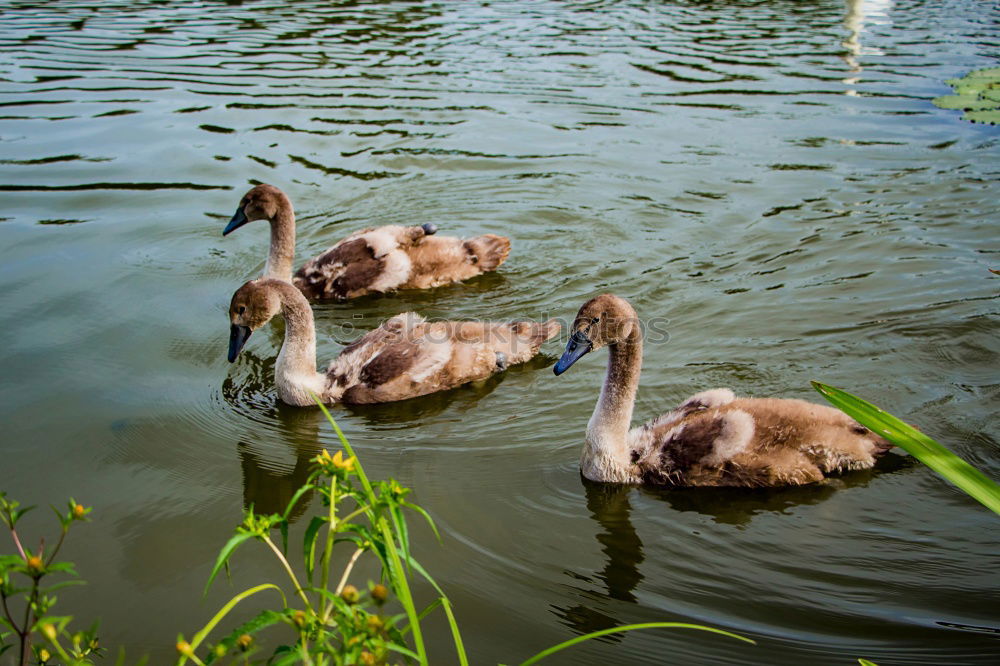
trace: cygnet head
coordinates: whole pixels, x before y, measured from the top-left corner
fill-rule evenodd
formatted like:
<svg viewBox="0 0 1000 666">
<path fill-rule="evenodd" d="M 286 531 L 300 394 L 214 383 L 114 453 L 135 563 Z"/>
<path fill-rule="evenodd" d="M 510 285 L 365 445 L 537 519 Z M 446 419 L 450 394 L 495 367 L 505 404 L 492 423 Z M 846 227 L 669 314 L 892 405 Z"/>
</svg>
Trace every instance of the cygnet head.
<svg viewBox="0 0 1000 666">
<path fill-rule="evenodd" d="M 228 360 L 233 363 L 253 331 L 265 325 L 282 308 L 278 292 L 267 284 L 269 280 L 260 279 L 247 282 L 234 293 L 229 309 L 231 328 Z"/>
<path fill-rule="evenodd" d="M 286 206 L 290 208 L 291 204 L 286 195 L 279 188 L 266 184 L 259 184 L 251 189 L 243 196 L 235 213 L 223 232 L 224 236 L 249 222 L 264 219 L 271 220 L 276 216 L 280 208 Z"/>
<path fill-rule="evenodd" d="M 592 298 L 581 307 L 571 327 L 571 337 L 562 356 L 553 368 L 555 374 L 560 375 L 584 355 L 596 349 L 626 340 L 639 325 L 636 312 L 626 300 L 613 294 L 608 293 Z"/>
</svg>

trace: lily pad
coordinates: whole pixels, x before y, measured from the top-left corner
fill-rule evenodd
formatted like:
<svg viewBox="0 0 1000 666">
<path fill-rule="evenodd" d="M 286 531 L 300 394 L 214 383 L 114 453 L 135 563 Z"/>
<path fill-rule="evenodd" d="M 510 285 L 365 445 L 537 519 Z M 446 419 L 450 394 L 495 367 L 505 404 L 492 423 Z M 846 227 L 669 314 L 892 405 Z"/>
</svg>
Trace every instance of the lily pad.
<svg viewBox="0 0 1000 666">
<path fill-rule="evenodd" d="M 962 119 L 972 122 L 996 124 L 1000 122 L 1000 68 L 988 68 L 974 71 L 960 79 L 951 79 L 946 82 L 955 89 L 956 94 L 934 98 L 933 103 L 940 108 L 960 110 L 964 111 Z"/>
</svg>

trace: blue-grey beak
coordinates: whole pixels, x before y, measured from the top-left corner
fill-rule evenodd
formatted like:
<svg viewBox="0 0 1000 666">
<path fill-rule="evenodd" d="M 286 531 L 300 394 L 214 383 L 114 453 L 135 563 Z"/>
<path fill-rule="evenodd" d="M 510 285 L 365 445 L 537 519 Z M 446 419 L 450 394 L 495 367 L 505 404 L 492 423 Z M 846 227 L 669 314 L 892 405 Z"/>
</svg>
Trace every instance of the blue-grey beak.
<svg viewBox="0 0 1000 666">
<path fill-rule="evenodd" d="M 223 232 L 224 236 L 249 222 L 249 220 L 245 214 L 243 208 L 241 207 L 237 209 L 237 210 Z"/>
<path fill-rule="evenodd" d="M 571 337 L 562 356 L 553 368 L 554 374 L 558 376 L 564 372 L 578 360 L 592 350 L 592 341 L 581 331 L 577 331 Z"/>
<path fill-rule="evenodd" d="M 233 324 L 231 324 L 231 330 L 228 357 L 229 362 L 234 362 L 241 350 L 252 333 L 252 331 L 249 327 Z"/>
</svg>

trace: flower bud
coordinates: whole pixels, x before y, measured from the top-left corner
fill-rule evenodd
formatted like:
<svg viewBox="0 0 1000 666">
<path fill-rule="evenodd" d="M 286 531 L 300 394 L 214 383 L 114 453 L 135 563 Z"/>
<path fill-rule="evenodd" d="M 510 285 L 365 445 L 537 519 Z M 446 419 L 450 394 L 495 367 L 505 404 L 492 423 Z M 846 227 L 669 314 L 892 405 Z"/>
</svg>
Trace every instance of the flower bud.
<svg viewBox="0 0 1000 666">
<path fill-rule="evenodd" d="M 340 597 L 349 604 L 357 603 L 360 597 L 359 591 L 355 586 L 348 584 L 343 587 Z"/>
<path fill-rule="evenodd" d="M 193 651 L 189 643 L 182 639 L 177 642 L 175 647 L 178 653 L 184 656 L 189 657 L 193 656 Z"/>
<path fill-rule="evenodd" d="M 29 569 L 37 573 L 42 571 L 44 567 L 43 561 L 38 555 L 32 556 L 27 559 L 27 565 Z"/>
<path fill-rule="evenodd" d="M 306 620 L 306 615 L 303 611 L 299 610 L 293 614 L 293 619 L 294 623 L 300 627 L 304 627 Z"/>
<path fill-rule="evenodd" d="M 377 663 L 375 655 L 367 651 L 363 651 L 360 656 L 361 663 L 365 666 L 373 666 Z"/>
<path fill-rule="evenodd" d="M 389 595 L 389 591 L 387 587 L 381 584 L 375 584 L 371 590 L 371 595 L 376 604 L 381 605 L 385 603 Z"/>
<path fill-rule="evenodd" d="M 84 519 L 86 511 L 84 507 L 80 504 L 74 504 L 72 508 L 72 512 L 73 518 L 78 519 Z"/>
<path fill-rule="evenodd" d="M 381 617 L 376 615 L 369 615 L 366 619 L 367 629 L 372 633 L 376 633 L 380 631 L 383 627 L 384 623 Z"/>
<path fill-rule="evenodd" d="M 251 635 L 243 633 L 237 640 L 236 643 L 238 647 L 242 650 L 246 651 L 252 643 L 253 639 Z"/>
<path fill-rule="evenodd" d="M 38 652 L 38 657 L 41 663 L 45 663 L 51 658 L 51 654 L 44 648 L 40 648 Z"/>
<path fill-rule="evenodd" d="M 46 623 L 41 626 L 41 633 L 50 641 L 55 641 L 57 634 L 57 629 L 52 623 Z"/>
</svg>

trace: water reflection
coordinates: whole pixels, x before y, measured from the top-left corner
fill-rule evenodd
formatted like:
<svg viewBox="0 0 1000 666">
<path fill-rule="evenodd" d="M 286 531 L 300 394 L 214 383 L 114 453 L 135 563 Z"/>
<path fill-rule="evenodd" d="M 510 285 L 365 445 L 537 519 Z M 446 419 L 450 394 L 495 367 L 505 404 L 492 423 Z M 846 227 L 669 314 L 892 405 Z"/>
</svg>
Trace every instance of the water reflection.
<svg viewBox="0 0 1000 666">
<path fill-rule="evenodd" d="M 570 571 L 564 572 L 575 580 L 591 584 L 598 582 L 603 584 L 605 592 L 598 592 L 578 587 L 581 595 L 598 604 L 602 598 L 637 603 L 633 591 L 644 578 L 638 569 L 644 559 L 643 545 L 630 519 L 631 507 L 629 497 L 634 489 L 629 486 L 595 483 L 580 477 L 585 489 L 588 511 L 602 528 L 596 537 L 606 558 L 605 568 L 589 577 Z M 598 610 L 589 604 L 578 604 L 571 607 L 553 607 L 553 612 L 565 624 L 581 634 L 609 628 L 623 624 L 621 620 Z M 601 639 L 615 642 L 621 640 L 621 635 L 610 635 Z"/>
<path fill-rule="evenodd" d="M 864 53 L 868 55 L 883 55 L 879 49 L 863 49 L 861 42 L 861 35 L 865 30 L 866 22 L 876 24 L 888 23 L 888 13 L 892 6 L 892 0 L 847 0 L 847 11 L 843 21 L 849 32 L 849 37 L 841 43 L 847 50 L 843 57 L 849 69 L 850 75 L 842 80 L 847 85 L 857 85 L 861 79 L 860 74 L 863 70 L 858 58 Z M 850 89 L 845 93 L 854 97 L 858 94 L 855 89 Z"/>
<path fill-rule="evenodd" d="M 818 504 L 843 489 L 866 487 L 877 475 L 914 466 L 913 459 L 891 453 L 881 459 L 875 468 L 828 479 L 823 483 L 796 487 L 751 489 L 741 488 L 696 488 L 665 490 L 597 483 L 581 478 L 585 491 L 588 511 L 601 528 L 595 536 L 605 557 L 605 567 L 589 576 L 566 569 L 565 575 L 587 587 L 576 585 L 572 586 L 585 601 L 572 606 L 552 606 L 553 613 L 565 624 L 580 634 L 584 634 L 621 625 L 623 621 L 607 612 L 608 600 L 637 603 L 635 591 L 644 578 L 640 568 L 645 558 L 643 544 L 631 520 L 631 494 L 635 492 L 664 502 L 673 510 L 681 512 L 693 511 L 710 517 L 717 523 L 746 527 L 755 516 L 764 513 L 785 513 L 793 507 Z M 610 635 L 601 639 L 613 642 L 620 640 L 620 635 Z M 595 590 L 593 586 L 601 586 L 604 590 Z"/>
<path fill-rule="evenodd" d="M 249 377 L 227 377 L 222 386 L 222 397 L 241 418 L 249 418 L 254 425 L 253 430 L 236 443 L 243 476 L 243 503 L 245 508 L 253 507 L 257 513 L 283 513 L 294 494 L 308 479 L 311 461 L 320 451 L 320 429 L 325 420 L 319 410 L 298 408 L 283 404 L 264 386 L 269 386 L 266 379 L 273 371 L 273 359 L 265 360 L 251 353 L 243 352 L 242 359 L 243 372 L 249 372 Z M 297 503 L 289 517 L 293 522 L 301 516 L 310 503 L 312 493 L 306 493 Z M 295 457 L 291 466 L 284 462 L 275 460 L 275 449 L 274 442 L 280 442 L 285 450 Z"/>
<path fill-rule="evenodd" d="M 308 479 L 312 463 L 320 448 L 318 441 L 297 446 L 294 451 L 296 461 L 290 470 L 273 466 L 246 442 L 240 441 L 237 445 L 243 476 L 243 498 L 244 508 L 253 507 L 255 513 L 262 514 L 284 513 L 296 491 L 305 484 Z M 301 517 L 311 502 L 313 491 L 307 491 L 296 503 L 289 516 L 289 521 L 294 522 Z"/>
</svg>

